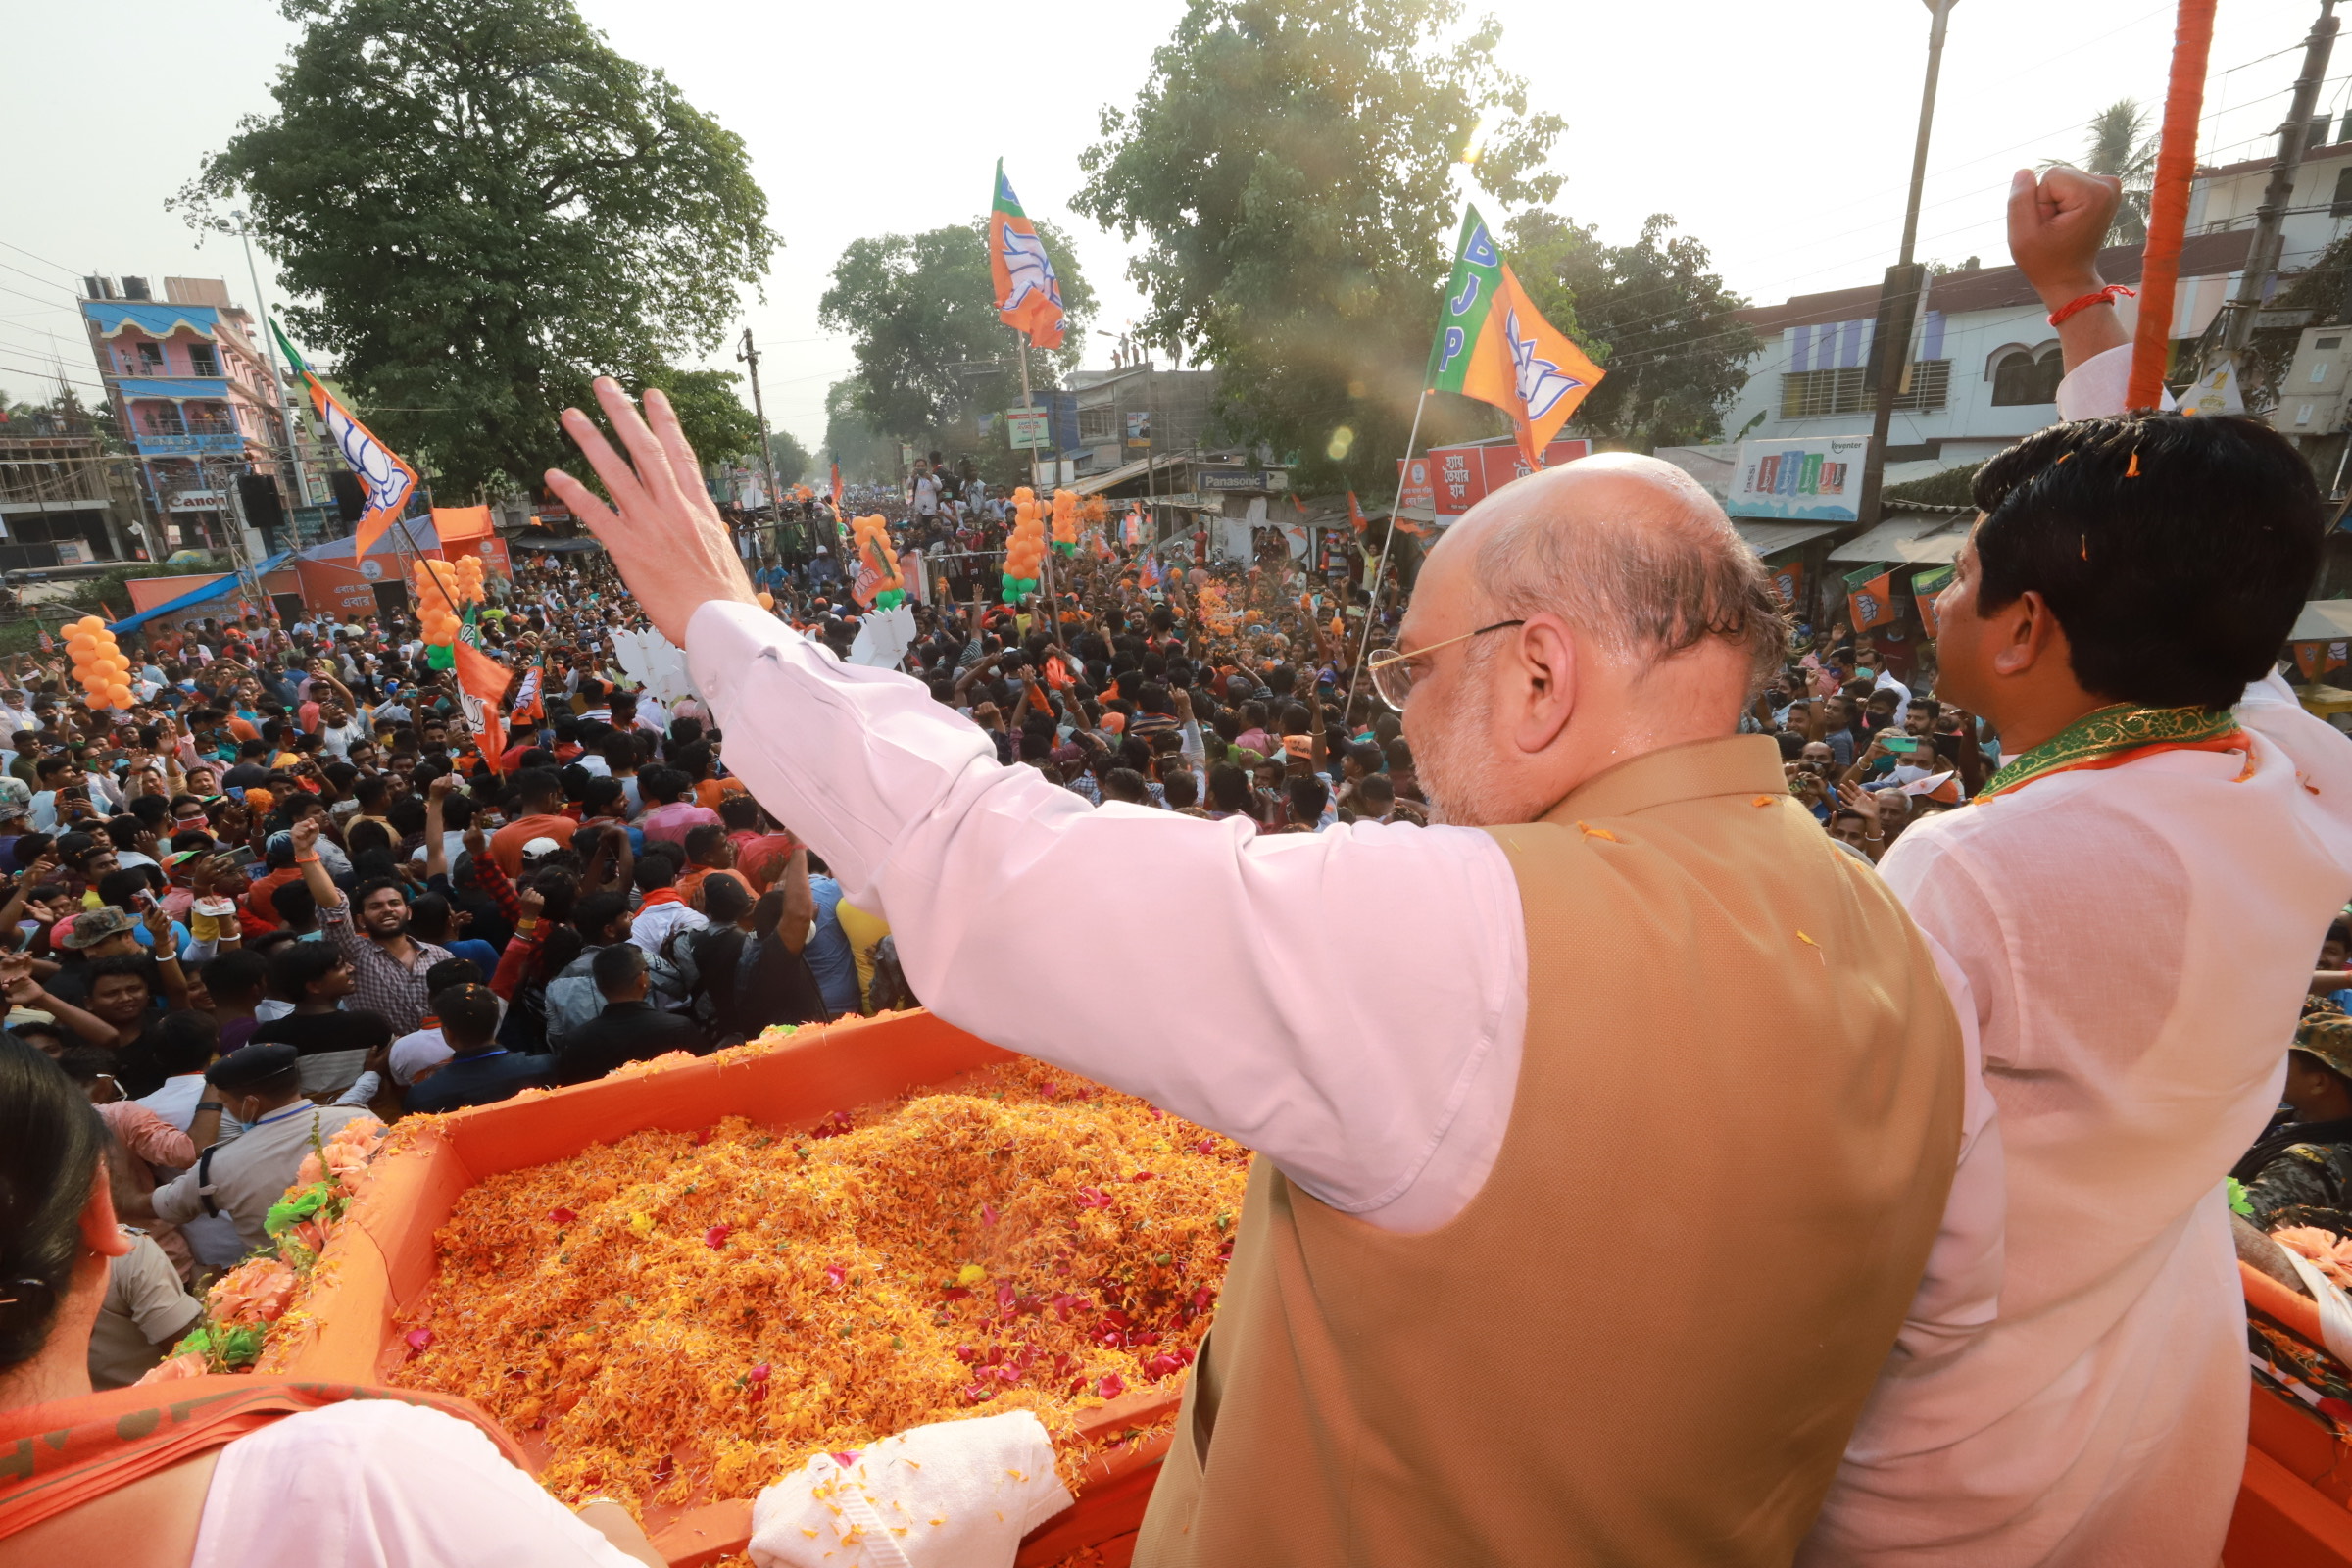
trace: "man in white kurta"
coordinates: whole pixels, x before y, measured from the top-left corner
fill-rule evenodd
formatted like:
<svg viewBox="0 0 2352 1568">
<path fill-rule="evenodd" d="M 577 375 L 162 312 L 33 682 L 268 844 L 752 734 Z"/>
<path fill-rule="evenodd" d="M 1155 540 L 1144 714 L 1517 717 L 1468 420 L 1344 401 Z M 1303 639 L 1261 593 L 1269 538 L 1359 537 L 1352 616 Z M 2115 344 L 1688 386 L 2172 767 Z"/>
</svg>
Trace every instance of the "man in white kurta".
<svg viewBox="0 0 2352 1568">
<path fill-rule="evenodd" d="M 1800 1562 L 2003 1567 L 2032 1564 L 2208 1568 L 2218 1559 L 2244 1464 L 2248 1401 L 2244 1310 L 2222 1180 L 2276 1108 L 2285 1058 L 2320 939 L 2352 891 L 2352 742 L 2301 709 L 2276 674 L 2249 687 L 2237 710 L 2242 750 L 2165 750 L 2112 766 L 2049 773 L 1976 805 L 1915 823 L 1886 855 L 1880 870 L 1941 952 L 1964 1029 L 1972 1025 L 1997 1113 L 1998 1169 L 1964 1170 L 1950 1202 L 2001 1214 L 1993 1297 L 1941 1314 L 1975 1326 L 1937 1339 L 1909 1334 L 1882 1379 Z M 2100 282 L 2051 264 L 2094 252 L 2114 204 L 2104 187 L 2069 171 L 2020 179 L 2011 227 L 2019 258 L 2057 311 Z M 2074 368 L 2059 395 L 2061 416 L 2074 420 L 2121 413 L 2132 352 L 2104 303 L 2061 327 Z"/>
</svg>

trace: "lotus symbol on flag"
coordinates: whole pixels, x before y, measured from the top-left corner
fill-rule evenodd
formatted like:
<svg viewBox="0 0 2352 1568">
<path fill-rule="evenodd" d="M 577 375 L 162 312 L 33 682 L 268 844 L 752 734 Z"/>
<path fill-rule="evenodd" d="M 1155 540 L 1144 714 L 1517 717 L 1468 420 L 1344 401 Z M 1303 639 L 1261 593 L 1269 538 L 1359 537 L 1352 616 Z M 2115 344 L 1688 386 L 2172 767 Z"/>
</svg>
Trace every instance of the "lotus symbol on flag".
<svg viewBox="0 0 2352 1568">
<path fill-rule="evenodd" d="M 406 501 L 413 479 L 392 455 L 350 417 L 338 403 L 329 402 L 324 413 L 330 436 L 367 488 L 367 510 L 396 514 Z"/>
<path fill-rule="evenodd" d="M 1041 293 L 1058 304 L 1055 276 L 1042 241 L 1037 235 L 1017 233 L 1009 223 L 1000 224 L 1004 247 L 1003 254 L 1012 284 L 1010 298 L 1000 308 L 1007 313 L 1015 310 L 1032 294 Z"/>
<path fill-rule="evenodd" d="M 1514 362 L 1518 396 L 1526 411 L 1525 417 L 1530 423 L 1542 418 L 1561 398 L 1585 385 L 1583 381 L 1561 371 L 1556 364 L 1536 356 L 1538 340 L 1533 334 L 1522 337 L 1517 310 L 1506 312 L 1505 326 Z"/>
</svg>

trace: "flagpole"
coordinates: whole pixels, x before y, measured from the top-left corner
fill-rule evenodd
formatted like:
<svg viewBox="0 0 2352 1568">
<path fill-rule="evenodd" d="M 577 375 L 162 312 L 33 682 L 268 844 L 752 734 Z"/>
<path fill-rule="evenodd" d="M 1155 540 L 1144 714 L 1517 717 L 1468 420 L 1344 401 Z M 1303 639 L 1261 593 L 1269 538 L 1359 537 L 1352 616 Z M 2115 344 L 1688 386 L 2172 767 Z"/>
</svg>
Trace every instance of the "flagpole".
<svg viewBox="0 0 2352 1568">
<path fill-rule="evenodd" d="M 1418 428 L 1427 401 L 1435 389 L 1425 388 L 1417 399 L 1415 414 L 1408 436 L 1407 450 L 1400 466 L 1398 483 L 1379 560 L 1370 588 L 1365 613 L 1365 623 L 1357 657 L 1349 680 L 1349 703 L 1358 692 L 1382 591 L 1385 587 L 1386 567 L 1396 532 L 1412 453 L 1417 442 Z"/>
</svg>

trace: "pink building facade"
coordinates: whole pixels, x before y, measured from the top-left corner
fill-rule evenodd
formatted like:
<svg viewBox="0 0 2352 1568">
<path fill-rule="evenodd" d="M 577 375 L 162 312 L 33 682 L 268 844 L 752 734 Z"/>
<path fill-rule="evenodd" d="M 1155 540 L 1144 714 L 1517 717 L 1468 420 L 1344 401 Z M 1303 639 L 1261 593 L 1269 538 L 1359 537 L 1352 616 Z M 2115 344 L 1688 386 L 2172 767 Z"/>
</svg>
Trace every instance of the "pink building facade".
<svg viewBox="0 0 2352 1568">
<path fill-rule="evenodd" d="M 285 433 L 270 367 L 256 344 L 254 319 L 219 279 L 165 278 L 165 299 L 154 300 L 144 278 L 89 278 L 80 308 L 121 433 L 136 452 L 150 508 L 151 548 L 159 559 L 180 549 L 228 549 L 238 520 L 237 478 L 248 472 L 271 475 L 285 492 L 288 478 L 281 473 Z"/>
</svg>

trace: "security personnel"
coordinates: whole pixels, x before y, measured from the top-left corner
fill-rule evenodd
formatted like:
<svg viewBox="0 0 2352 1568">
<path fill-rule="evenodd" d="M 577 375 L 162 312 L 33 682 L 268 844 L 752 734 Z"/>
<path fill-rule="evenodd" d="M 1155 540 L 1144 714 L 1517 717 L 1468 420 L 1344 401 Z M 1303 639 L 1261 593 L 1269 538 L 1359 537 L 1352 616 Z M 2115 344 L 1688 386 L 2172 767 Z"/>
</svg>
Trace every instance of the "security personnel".
<svg viewBox="0 0 2352 1568">
<path fill-rule="evenodd" d="M 205 1076 L 229 1116 L 243 1125 L 237 1137 L 212 1146 L 200 1154 L 197 1165 L 152 1195 L 156 1218 L 182 1225 L 201 1214 L 224 1214 L 234 1222 L 240 1243 L 249 1250 L 267 1246 L 266 1216 L 295 1179 L 305 1156 L 348 1122 L 369 1113 L 364 1106 L 317 1105 L 304 1098 L 298 1052 L 293 1046 L 276 1043 L 248 1045 L 212 1064 Z"/>
</svg>

